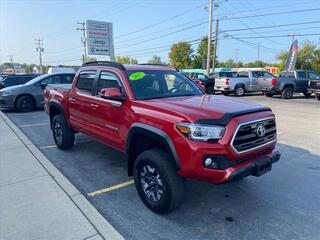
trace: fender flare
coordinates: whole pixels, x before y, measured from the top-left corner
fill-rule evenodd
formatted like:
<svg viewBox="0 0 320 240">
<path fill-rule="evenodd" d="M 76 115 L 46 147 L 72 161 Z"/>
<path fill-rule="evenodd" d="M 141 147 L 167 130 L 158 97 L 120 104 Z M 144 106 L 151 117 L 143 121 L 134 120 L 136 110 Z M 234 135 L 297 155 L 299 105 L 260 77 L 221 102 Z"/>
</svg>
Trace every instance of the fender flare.
<svg viewBox="0 0 320 240">
<path fill-rule="evenodd" d="M 69 121 L 67 121 L 67 117 L 66 119 L 64 108 L 61 106 L 62 105 L 54 101 L 50 101 L 48 104 L 48 112 L 50 120 L 50 127 L 52 127 L 52 123 L 51 112 L 52 107 L 56 107 L 58 108 L 60 112 L 63 116 L 68 124 L 69 126 Z"/>
<path fill-rule="evenodd" d="M 133 136 L 137 133 L 144 134 L 154 139 L 158 142 L 163 146 L 165 146 L 166 149 L 170 155 L 173 163 L 176 170 L 180 170 L 180 162 L 174 145 L 171 139 L 168 135 L 168 134 L 163 131 L 159 129 L 146 124 L 140 123 L 133 123 L 130 128 L 129 131 L 127 139 L 126 148 L 126 153 L 128 157 L 128 174 L 132 176 L 133 168 L 133 164 L 135 160 L 131 157 L 130 156 L 130 149 L 132 141 L 134 141 Z"/>
</svg>

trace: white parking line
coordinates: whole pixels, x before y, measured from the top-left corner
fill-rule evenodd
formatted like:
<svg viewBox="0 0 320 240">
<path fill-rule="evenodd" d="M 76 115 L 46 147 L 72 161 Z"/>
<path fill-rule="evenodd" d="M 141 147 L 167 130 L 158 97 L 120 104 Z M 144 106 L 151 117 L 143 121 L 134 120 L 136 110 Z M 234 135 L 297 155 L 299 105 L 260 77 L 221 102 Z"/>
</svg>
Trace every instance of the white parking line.
<svg viewBox="0 0 320 240">
<path fill-rule="evenodd" d="M 40 149 L 47 149 L 54 148 L 58 147 L 54 144 L 52 145 L 41 146 Z M 76 142 L 75 145 L 83 144 L 84 143 L 89 143 L 93 141 L 82 141 L 80 142 Z"/>
<path fill-rule="evenodd" d="M 17 126 L 21 128 L 28 127 L 39 126 L 48 125 L 51 123 L 47 122 L 45 123 L 39 123 L 31 124 L 19 125 Z"/>
<path fill-rule="evenodd" d="M 43 115 L 43 112 L 33 112 L 31 113 L 16 113 L 8 114 L 6 115 L 10 117 L 21 116 L 30 116 L 39 115 L 39 116 Z"/>
</svg>

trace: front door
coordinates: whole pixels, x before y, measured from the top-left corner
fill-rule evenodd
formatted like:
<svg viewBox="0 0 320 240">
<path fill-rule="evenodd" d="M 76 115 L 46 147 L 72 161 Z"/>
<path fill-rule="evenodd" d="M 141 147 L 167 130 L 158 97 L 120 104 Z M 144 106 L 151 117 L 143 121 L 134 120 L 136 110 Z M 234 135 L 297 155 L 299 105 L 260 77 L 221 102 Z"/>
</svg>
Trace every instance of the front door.
<svg viewBox="0 0 320 240">
<path fill-rule="evenodd" d="M 101 71 L 98 80 L 96 89 L 94 91 L 94 105 L 92 109 L 91 122 L 97 134 L 99 139 L 107 144 L 112 146 L 120 150 L 124 150 L 120 148 L 124 145 L 124 136 L 120 133 L 123 133 L 126 127 L 125 120 L 126 118 L 124 109 L 125 107 L 123 102 L 114 100 L 105 99 L 100 96 L 100 90 L 108 88 L 119 88 L 123 90 L 122 84 L 117 74 L 111 71 Z"/>
</svg>

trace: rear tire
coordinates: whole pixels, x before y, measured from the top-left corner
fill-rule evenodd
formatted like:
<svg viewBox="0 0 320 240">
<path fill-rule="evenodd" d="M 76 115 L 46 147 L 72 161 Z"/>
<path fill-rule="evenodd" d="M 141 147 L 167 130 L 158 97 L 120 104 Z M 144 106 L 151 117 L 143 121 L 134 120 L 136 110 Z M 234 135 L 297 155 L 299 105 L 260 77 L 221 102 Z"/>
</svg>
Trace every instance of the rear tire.
<svg viewBox="0 0 320 240">
<path fill-rule="evenodd" d="M 170 161 L 170 156 L 162 150 L 155 148 L 148 150 L 141 153 L 137 158 L 134 165 L 134 175 L 135 185 L 141 199 L 149 209 L 159 214 L 165 214 L 174 210 L 180 206 L 184 197 L 184 179 L 177 175 L 177 173 Z"/>
<path fill-rule="evenodd" d="M 222 94 L 225 96 L 229 96 L 230 94 L 230 92 L 222 91 Z"/>
<path fill-rule="evenodd" d="M 35 110 L 36 106 L 35 99 L 34 101 L 33 97 L 25 95 L 18 98 L 16 102 L 16 107 L 18 112 L 29 112 Z"/>
<path fill-rule="evenodd" d="M 320 101 L 320 94 L 318 95 L 316 95 L 317 100 Z"/>
<path fill-rule="evenodd" d="M 284 87 L 286 88 L 282 91 L 281 95 L 283 99 L 291 99 L 293 96 L 293 88 L 291 87 Z"/>
<path fill-rule="evenodd" d="M 74 144 L 74 131 L 68 127 L 68 125 L 64 117 L 60 114 L 54 116 L 52 122 L 52 131 L 54 140 L 58 148 L 63 150 L 70 149 Z"/>
<path fill-rule="evenodd" d="M 272 94 L 268 92 L 264 92 L 264 95 L 267 97 L 273 97 L 273 94 Z"/>
<path fill-rule="evenodd" d="M 236 86 L 234 90 L 234 95 L 238 97 L 243 96 L 244 96 L 245 92 L 245 90 L 243 86 Z"/>
</svg>

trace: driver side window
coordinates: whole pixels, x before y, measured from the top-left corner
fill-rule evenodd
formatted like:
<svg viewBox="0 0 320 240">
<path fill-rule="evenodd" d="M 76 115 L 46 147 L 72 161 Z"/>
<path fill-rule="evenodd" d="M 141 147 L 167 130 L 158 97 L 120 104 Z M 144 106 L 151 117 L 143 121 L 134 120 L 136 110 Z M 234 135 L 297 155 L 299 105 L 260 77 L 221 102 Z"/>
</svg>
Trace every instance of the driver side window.
<svg viewBox="0 0 320 240">
<path fill-rule="evenodd" d="M 102 89 L 111 88 L 119 88 L 121 87 L 119 83 L 120 83 L 120 81 L 117 75 L 113 73 L 109 72 L 101 72 L 101 73 L 98 84 L 97 90 L 97 94 L 99 97 L 100 92 Z"/>
</svg>

